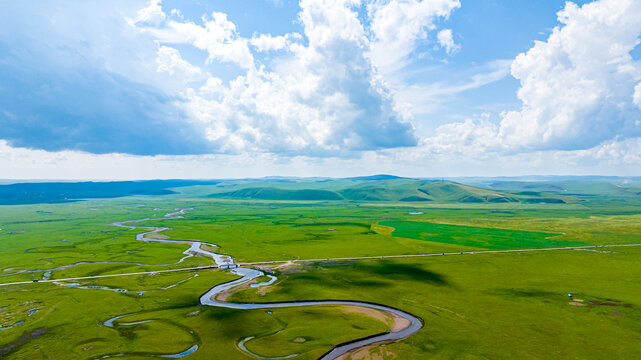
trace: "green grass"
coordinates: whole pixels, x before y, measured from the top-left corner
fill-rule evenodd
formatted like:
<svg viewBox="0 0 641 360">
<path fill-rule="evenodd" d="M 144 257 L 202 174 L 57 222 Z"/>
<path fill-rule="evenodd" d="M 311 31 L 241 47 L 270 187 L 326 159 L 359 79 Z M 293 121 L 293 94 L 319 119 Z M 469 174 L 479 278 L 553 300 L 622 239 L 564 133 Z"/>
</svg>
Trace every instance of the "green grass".
<svg viewBox="0 0 641 360">
<path fill-rule="evenodd" d="M 261 187 L 257 188 L 247 188 L 226 193 L 222 193 L 209 195 L 210 197 L 250 199 L 273 200 L 342 200 L 341 196 L 334 192 L 325 190 L 308 189 L 300 190 L 291 190 L 266 187 Z"/>
<path fill-rule="evenodd" d="M 215 284 L 231 280 L 236 276 L 218 271 L 200 271 L 198 277 L 183 273 L 161 274 L 152 277 L 144 276 L 102 279 L 82 282 L 83 285 L 98 285 L 152 290 L 143 295 L 123 294 L 102 290 L 71 289 L 50 284 L 38 284 L 18 285 L 2 289 L 0 307 L 7 306 L 2 312 L 12 313 L 10 322 L 26 321 L 13 329 L 3 330 L 2 346 L 13 343 L 23 334 L 28 334 L 37 329 L 46 329 L 45 334 L 14 349 L 9 353 L 8 358 L 60 358 L 61 353 L 66 358 L 89 358 L 121 353 L 144 358 L 152 354 L 169 354 L 182 352 L 197 343 L 200 348 L 197 353 L 187 358 L 210 358 L 251 359 L 235 347 L 238 341 L 249 336 L 257 337 L 246 345 L 256 353 L 267 355 L 280 351 L 301 353 L 300 359 L 315 359 L 335 344 L 385 331 L 388 326 L 368 316 L 355 313 L 345 313 L 336 307 L 321 306 L 305 308 L 241 311 L 197 306 L 198 296 Z M 105 320 L 121 314 L 132 314 L 116 321 L 114 329 L 101 325 Z M 188 278 L 192 279 L 166 290 L 162 288 Z M 37 308 L 38 312 L 28 317 L 26 310 Z M 152 320 L 153 321 L 134 325 L 119 324 Z M 299 337 L 307 339 L 303 344 L 292 340 Z M 278 349 L 268 344 L 279 344 Z"/>
<path fill-rule="evenodd" d="M 441 224 L 413 221 L 383 221 L 378 224 L 393 228 L 392 236 L 422 240 L 441 243 L 455 244 L 486 249 L 503 249 L 549 247 L 575 246 L 585 244 L 581 242 L 560 241 L 553 239 L 560 234 L 490 228 Z"/>
<path fill-rule="evenodd" d="M 400 359 L 451 359 L 474 358 L 507 359 L 519 358 L 572 359 L 639 358 L 641 354 L 641 269 L 636 264 L 641 254 L 639 248 L 612 248 L 613 253 L 598 253 L 578 251 L 502 254 L 485 254 L 431 258 L 427 260 L 404 259 L 380 261 L 361 261 L 335 266 L 320 264 L 304 267 L 303 272 L 280 275 L 284 279 L 264 295 L 251 288 L 235 294 L 231 301 L 276 301 L 290 299 L 354 299 L 390 305 L 420 316 L 427 325 L 408 340 L 383 347 L 385 352 L 390 352 Z M 574 297 L 584 300 L 585 307 L 570 306 L 568 292 L 576 293 Z M 590 301 L 613 303 L 617 306 L 589 305 Z"/>
<path fill-rule="evenodd" d="M 242 261 L 255 261 L 391 255 L 594 244 L 628 244 L 641 242 L 641 212 L 633 183 L 617 189 L 601 184 L 572 185 L 572 191 L 585 190 L 586 194 L 566 196 L 562 192 L 551 194 L 544 188 L 479 189 L 460 184 L 403 179 L 375 181 L 345 179 L 327 182 L 303 181 L 293 183 L 245 181 L 175 188 L 176 194 L 81 201 L 63 204 L 0 206 L 0 282 L 41 280 L 43 272 L 6 275 L 22 270 L 51 268 L 83 261 L 94 262 L 51 272 L 51 279 L 179 268 L 211 264 L 211 259 L 191 257 L 176 265 L 187 245 L 135 241 L 136 232 L 108 225 L 115 221 L 160 216 L 177 208 L 194 208 L 181 220 L 151 220 L 137 225 L 173 227 L 164 233 L 174 239 L 195 239 L 220 245 L 220 251 Z M 299 273 L 273 271 L 280 277 L 274 285 L 242 290 L 231 297 L 232 301 L 261 301 L 339 299 L 376 302 L 400 308 L 422 317 L 427 326 L 409 339 L 372 350 L 384 358 L 411 359 L 489 358 L 493 359 L 540 358 L 600 359 L 641 357 L 641 297 L 640 248 L 597 249 L 613 252 L 559 251 L 528 253 L 460 255 L 387 261 L 323 261 L 301 268 Z M 80 284 L 148 291 L 142 295 L 98 290 L 74 289 L 45 283 L 0 287 L 0 327 L 24 321 L 11 329 L 0 330 L 0 350 L 24 337 L 25 343 L 4 352 L 3 359 L 38 359 L 51 358 L 88 359 L 121 352 L 131 358 L 148 358 L 152 355 L 178 353 L 197 343 L 200 350 L 184 359 L 215 358 L 252 359 L 237 349 L 237 342 L 251 335 L 256 337 L 245 345 L 259 355 L 272 356 L 300 353 L 300 359 L 315 359 L 334 344 L 383 331 L 388 324 L 357 313 L 345 313 L 341 307 L 322 307 L 243 311 L 197 306 L 199 296 L 216 284 L 234 279 L 235 275 L 218 271 L 163 273 L 163 274 L 95 279 Z M 239 200 L 204 198 L 208 195 L 258 187 L 281 188 L 296 192 L 307 189 L 331 191 L 344 197 L 370 196 L 378 201 L 349 200 L 317 201 Z M 572 292 L 587 302 L 616 302 L 617 306 L 593 305 L 578 307 L 568 305 L 567 292 Z M 131 313 L 120 321 L 154 320 L 136 325 L 102 326 L 105 319 Z M 560 198 L 568 203 L 526 203 L 527 198 Z M 464 196 L 475 196 L 483 202 L 460 202 Z M 432 201 L 400 201 L 415 195 Z M 47 331 L 32 340 L 30 334 L 41 328 Z M 519 201 L 502 203 L 500 197 L 516 197 Z M 347 196 L 344 189 L 359 190 Z"/>
<path fill-rule="evenodd" d="M 346 313 L 341 307 L 333 306 L 318 306 L 295 309 L 279 309 L 271 311 L 271 316 L 276 318 L 282 326 L 275 331 L 261 331 L 255 335 L 250 336 L 257 336 L 245 344 L 248 349 L 258 355 L 271 357 L 278 356 L 286 356 L 292 354 L 300 354 L 299 359 L 316 359 L 329 350 L 333 345 L 387 331 L 389 326 L 370 316 L 357 313 Z"/>
</svg>

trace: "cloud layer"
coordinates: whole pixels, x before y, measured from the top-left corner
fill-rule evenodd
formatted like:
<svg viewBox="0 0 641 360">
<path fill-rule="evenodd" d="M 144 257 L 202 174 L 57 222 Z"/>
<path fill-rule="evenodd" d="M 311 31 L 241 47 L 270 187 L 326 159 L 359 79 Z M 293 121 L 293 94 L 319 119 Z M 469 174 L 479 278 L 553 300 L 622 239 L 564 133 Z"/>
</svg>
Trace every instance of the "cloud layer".
<svg viewBox="0 0 641 360">
<path fill-rule="evenodd" d="M 279 35 L 255 34 L 250 38 L 241 36 L 233 22 L 222 12 L 207 13 L 197 22 L 184 18 L 178 10 L 165 11 L 160 0 L 152 0 L 146 3 L 124 1 L 89 3 L 45 1 L 31 6 L 3 2 L 0 18 L 4 23 L 0 37 L 0 82 L 4 85 L 0 89 L 0 137 L 14 146 L 52 150 L 72 149 L 95 153 L 178 154 L 260 152 L 294 155 L 327 156 L 341 154 L 345 156 L 361 151 L 412 146 L 419 143 L 409 114 L 398 112 L 399 105 L 380 72 L 402 67 L 421 38 L 437 28 L 433 23 L 439 18 L 445 18 L 461 4 L 452 0 L 418 1 L 374 1 L 364 7 L 360 0 L 301 0 L 298 20 L 303 31 Z M 182 53 L 186 49 L 206 54 L 205 61 L 187 60 Z M 445 45 L 449 51 L 455 48 L 450 33 Z M 29 18 L 42 23 L 38 28 L 29 26 Z"/>
<path fill-rule="evenodd" d="M 528 52 L 518 56 L 512 66 L 512 75 L 522 82 L 517 95 L 523 103 L 521 110 L 508 112 L 503 116 L 499 135 L 507 147 L 519 149 L 585 149 L 616 137 L 641 136 L 641 113 L 633 101 L 634 88 L 641 82 L 641 63 L 633 59 L 630 53 L 639 43 L 641 32 L 641 2 L 633 0 L 604 0 L 580 6 L 569 2 L 558 14 L 560 25 L 556 27 L 546 42 L 538 42 Z"/>
<path fill-rule="evenodd" d="M 641 2 L 632 0 L 601 0 L 580 7 L 570 1 L 558 15 L 559 24 L 545 42 L 537 41 L 532 48 L 516 57 L 511 67 L 511 74 L 520 81 L 521 86 L 517 94 L 522 103 L 521 109 L 503 112 L 497 125 L 486 116 L 473 120 L 445 125 L 439 128 L 435 137 L 424 140 L 430 151 L 452 151 L 484 154 L 526 152 L 545 150 L 581 150 L 593 148 L 600 145 L 611 149 L 613 143 L 641 136 L 641 113 L 639 104 L 641 96 L 641 61 L 633 59 L 630 53 L 640 44 L 641 26 L 638 16 L 641 12 Z"/>
<path fill-rule="evenodd" d="M 160 0 L 74 2 L 46 0 L 38 2 L 1 2 L 0 11 L 0 157 L 13 158 L 9 153 L 48 158 L 101 159 L 127 159 L 128 164 L 151 160 L 111 154 L 160 155 L 158 163 L 186 161 L 192 165 L 228 161 L 246 161 L 253 156 L 271 164 L 286 163 L 303 156 L 313 169 L 326 160 L 354 168 L 359 159 L 375 168 L 376 163 L 412 167 L 453 163 L 470 167 L 490 161 L 507 166 L 515 162 L 558 161 L 567 164 L 641 164 L 641 61 L 637 58 L 641 33 L 641 2 L 633 0 L 599 0 L 580 6 L 569 1 L 557 15 L 558 23 L 549 36 L 515 58 L 473 63 L 454 78 L 434 76 L 430 82 L 412 78 L 412 74 L 430 71 L 465 53 L 465 38 L 446 20 L 462 6 L 459 0 L 300 0 L 295 25 L 287 33 L 246 32 L 225 13 L 214 11 L 194 20 L 184 16 L 179 9 L 166 9 Z M 461 113 L 453 123 L 436 117 L 444 100 L 505 78 L 508 72 L 518 81 L 515 106 L 480 114 Z M 195 157 L 170 158 L 174 155 L 200 155 Z"/>
<path fill-rule="evenodd" d="M 208 146 L 194 126 L 185 120 L 183 111 L 172 104 L 177 99 L 171 84 L 156 72 L 156 52 L 158 48 L 153 39 L 140 37 L 126 22 L 119 9 L 108 6 L 109 2 L 86 3 L 45 1 L 36 3 L 3 2 L 0 11 L 0 89 L 0 137 L 15 146 L 44 149 L 52 151 L 68 149 L 99 153 L 122 152 L 136 154 L 178 154 L 207 152 Z"/>
</svg>

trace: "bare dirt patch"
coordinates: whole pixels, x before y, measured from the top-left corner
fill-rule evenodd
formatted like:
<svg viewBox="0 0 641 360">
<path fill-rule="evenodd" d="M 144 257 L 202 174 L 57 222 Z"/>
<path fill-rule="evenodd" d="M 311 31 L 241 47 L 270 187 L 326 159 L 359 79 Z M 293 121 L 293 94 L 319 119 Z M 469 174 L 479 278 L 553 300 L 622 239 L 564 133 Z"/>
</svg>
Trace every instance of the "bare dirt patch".
<svg viewBox="0 0 641 360">
<path fill-rule="evenodd" d="M 383 322 L 391 327 L 391 332 L 399 331 L 411 325 L 409 320 L 395 314 L 368 308 L 355 306 L 350 306 L 343 309 L 343 313 L 351 313 L 355 312 L 367 315 L 373 317 L 378 320 Z"/>
<path fill-rule="evenodd" d="M 372 317 L 388 325 L 394 325 L 394 320 L 391 315 L 378 310 L 357 306 L 350 306 L 348 307 L 344 307 L 342 310 L 343 313 L 359 313 L 367 315 Z"/>
<path fill-rule="evenodd" d="M 281 264 L 278 265 L 273 267 L 274 270 L 278 270 L 281 274 L 286 274 L 301 273 L 306 271 L 303 266 L 302 264 L 294 262 L 295 261 L 288 261 L 288 262 Z"/>
<path fill-rule="evenodd" d="M 169 239 L 169 236 L 163 234 L 157 233 L 151 233 L 145 235 L 145 238 L 161 240 L 164 240 Z"/>
<path fill-rule="evenodd" d="M 201 244 L 200 247 L 203 250 L 207 251 L 214 252 L 214 253 L 218 251 L 219 247 L 217 246 L 210 245 L 206 244 Z"/>
<path fill-rule="evenodd" d="M 396 332 L 406 328 L 410 326 L 411 322 L 407 319 L 402 317 L 395 314 L 392 314 L 394 320 L 394 324 L 391 330 L 392 332 Z"/>
<path fill-rule="evenodd" d="M 259 295 L 263 296 L 270 292 L 275 288 L 272 286 L 264 285 L 266 286 L 260 286 L 257 291 L 257 292 Z"/>
<path fill-rule="evenodd" d="M 257 283 L 257 282 L 256 278 L 242 285 L 233 287 L 233 288 L 224 291 L 220 293 L 216 296 L 214 300 L 224 302 L 232 295 L 240 290 L 249 288 L 251 284 Z"/>
<path fill-rule="evenodd" d="M 573 302 L 569 302 L 568 304 L 574 306 L 584 306 L 586 305 L 580 302 L 571 301 Z"/>
<path fill-rule="evenodd" d="M 199 252 L 193 251 L 188 251 L 188 254 L 195 257 L 204 257 L 211 258 L 207 255 Z"/>
<path fill-rule="evenodd" d="M 379 348 L 380 343 L 377 343 L 361 348 L 351 351 L 336 358 L 336 360 L 345 360 L 349 358 L 352 360 L 375 360 L 392 359 L 396 359 L 396 355 L 389 351 L 385 351 L 385 358 L 381 353 L 383 352 L 382 348 Z"/>
</svg>

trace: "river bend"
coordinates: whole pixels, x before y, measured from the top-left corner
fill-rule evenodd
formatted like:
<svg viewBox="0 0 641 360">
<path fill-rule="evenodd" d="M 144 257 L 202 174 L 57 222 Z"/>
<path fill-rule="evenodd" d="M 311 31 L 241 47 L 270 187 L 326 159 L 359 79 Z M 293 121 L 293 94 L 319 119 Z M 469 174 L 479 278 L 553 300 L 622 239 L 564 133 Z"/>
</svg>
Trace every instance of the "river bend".
<svg viewBox="0 0 641 360">
<path fill-rule="evenodd" d="M 264 303 L 235 303 L 216 300 L 216 296 L 222 292 L 247 283 L 261 276 L 265 275 L 262 271 L 250 268 L 241 267 L 236 264 L 231 256 L 211 252 L 201 248 L 202 244 L 216 246 L 216 245 L 199 241 L 186 240 L 156 239 L 145 237 L 149 234 L 170 230 L 168 227 L 135 226 L 130 224 L 153 220 L 170 219 L 181 219 L 187 210 L 192 210 L 188 208 L 166 214 L 163 218 L 149 218 L 115 222 L 110 225 L 132 229 L 144 229 L 148 231 L 136 234 L 136 239 L 147 242 L 183 243 L 191 245 L 184 253 L 186 257 L 198 255 L 211 257 L 220 268 L 229 268 L 231 272 L 242 277 L 235 280 L 215 286 L 200 297 L 200 304 L 208 306 L 235 309 L 260 309 L 294 307 L 332 305 L 356 306 L 369 308 L 390 313 L 408 320 L 409 325 L 399 330 L 387 332 L 341 344 L 336 346 L 320 357 L 319 360 L 332 360 L 351 351 L 374 344 L 400 340 L 408 337 L 420 330 L 423 326 L 422 322 L 418 317 L 398 309 L 379 304 L 358 301 L 334 300 L 299 301 Z M 270 282 L 255 284 L 251 286 L 269 285 L 277 279 L 269 274 Z M 113 326 L 113 321 L 127 315 L 122 315 L 108 320 L 107 326 Z"/>
</svg>

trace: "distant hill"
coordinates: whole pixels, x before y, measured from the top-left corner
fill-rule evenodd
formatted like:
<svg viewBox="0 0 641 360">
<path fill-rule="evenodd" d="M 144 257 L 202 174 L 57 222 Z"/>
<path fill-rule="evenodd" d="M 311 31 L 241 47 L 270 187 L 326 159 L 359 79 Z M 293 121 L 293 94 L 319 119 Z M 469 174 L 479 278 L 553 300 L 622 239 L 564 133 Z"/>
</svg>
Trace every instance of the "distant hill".
<svg viewBox="0 0 641 360">
<path fill-rule="evenodd" d="M 391 179 L 373 180 L 368 177 L 364 179 L 351 178 L 311 183 L 281 184 L 271 184 L 262 188 L 255 183 L 250 187 L 229 191 L 222 191 L 206 196 L 213 198 L 275 200 L 338 200 L 392 202 L 424 202 L 447 203 L 564 203 L 572 198 L 556 194 L 549 194 L 538 192 L 514 192 L 489 189 L 471 186 L 448 181 L 440 181 L 420 180 L 395 177 Z"/>
<path fill-rule="evenodd" d="M 379 174 L 377 175 L 365 176 L 355 177 L 343 178 L 346 180 L 372 180 L 370 181 L 382 180 L 403 179 L 403 177 L 396 176 L 392 175 L 383 174 Z"/>
<path fill-rule="evenodd" d="M 515 182 L 492 183 L 491 187 L 507 187 L 505 188 L 491 188 L 467 185 L 452 181 L 403 178 L 390 175 L 375 175 L 371 176 L 337 179 L 292 179 L 278 178 L 226 180 L 215 181 L 169 180 L 102 182 L 61 182 L 17 183 L 6 185 L 0 185 L 0 205 L 47 203 L 59 203 L 91 198 L 110 198 L 135 195 L 170 195 L 180 191 L 180 196 L 216 198 L 223 199 L 308 201 L 356 201 L 426 203 L 560 203 L 580 201 L 566 188 L 568 184 L 560 182 L 537 183 Z M 635 187 L 633 183 L 622 185 L 617 183 L 608 185 L 613 192 L 640 193 L 641 189 Z M 592 187 L 597 185 L 587 182 L 580 185 L 584 187 Z M 600 183 L 597 187 L 601 188 L 604 184 Z"/>
<path fill-rule="evenodd" d="M 175 194 L 170 188 L 198 185 L 215 185 L 218 181 L 171 180 L 151 180 L 149 181 L 128 181 L 106 182 L 52 182 L 30 183 L 17 183 L 6 185 L 0 185 L 0 205 L 10 205 L 44 203 L 57 203 L 66 202 L 89 198 L 111 198 L 134 195 L 160 195 Z"/>
<path fill-rule="evenodd" d="M 637 178 L 605 178 L 599 179 L 572 180 L 552 181 L 536 181 L 532 182 L 522 181 L 495 181 L 488 184 L 489 188 L 505 191 L 516 191 L 517 194 L 534 194 L 542 196 L 545 194 L 556 194 L 574 196 L 585 196 L 606 195 L 610 197 L 637 197 L 641 191 L 641 181 Z"/>
<path fill-rule="evenodd" d="M 339 200 L 343 199 L 340 195 L 332 191 L 311 189 L 295 190 L 282 189 L 270 187 L 260 187 L 256 188 L 246 188 L 230 192 L 209 195 L 208 197 L 215 198 L 253 199 L 262 200 Z"/>
</svg>

